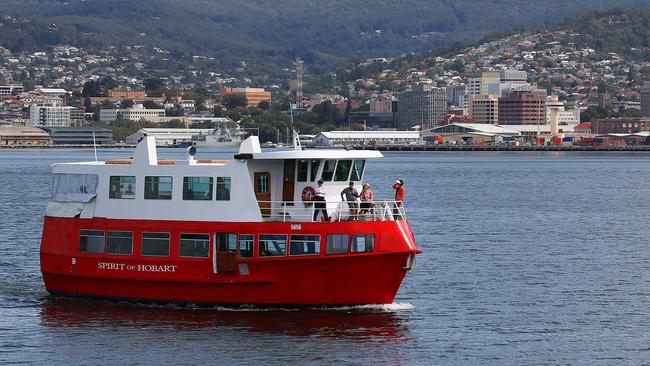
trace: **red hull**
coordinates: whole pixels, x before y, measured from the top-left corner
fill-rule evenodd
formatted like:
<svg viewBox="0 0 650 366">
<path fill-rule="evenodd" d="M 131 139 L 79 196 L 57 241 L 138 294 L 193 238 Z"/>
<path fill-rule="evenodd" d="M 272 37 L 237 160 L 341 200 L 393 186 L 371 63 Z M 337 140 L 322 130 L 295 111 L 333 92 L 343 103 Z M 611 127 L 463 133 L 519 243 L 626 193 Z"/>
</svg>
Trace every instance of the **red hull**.
<svg viewBox="0 0 650 366">
<path fill-rule="evenodd" d="M 222 223 L 97 219 L 69 219 L 46 217 L 41 246 L 41 268 L 46 287 L 50 292 L 72 295 L 134 300 L 228 304 L 303 305 L 336 305 L 392 303 L 407 270 L 409 257 L 417 252 L 407 221 L 312 223 L 301 223 L 299 231 L 292 231 L 292 223 Z M 299 256 L 265 257 L 237 258 L 235 264 L 246 264 L 248 273 L 223 274 L 214 272 L 214 249 L 208 258 L 182 258 L 173 254 L 178 252 L 178 234 L 193 233 L 233 232 L 244 234 L 310 234 L 321 235 L 321 249 L 319 255 Z M 79 230 L 94 230 L 133 231 L 133 255 L 90 254 L 79 252 Z M 325 239 L 327 233 L 376 234 L 374 252 L 325 255 Z M 171 232 L 170 257 L 146 257 L 139 254 L 141 232 Z"/>
</svg>

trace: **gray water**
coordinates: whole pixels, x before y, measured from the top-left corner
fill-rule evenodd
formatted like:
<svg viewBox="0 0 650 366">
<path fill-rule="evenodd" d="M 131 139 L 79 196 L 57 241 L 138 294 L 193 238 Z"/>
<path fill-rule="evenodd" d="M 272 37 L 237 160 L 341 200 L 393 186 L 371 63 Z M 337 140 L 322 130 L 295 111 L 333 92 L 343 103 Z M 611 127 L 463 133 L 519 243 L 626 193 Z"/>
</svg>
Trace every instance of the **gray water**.
<svg viewBox="0 0 650 366">
<path fill-rule="evenodd" d="M 53 298 L 45 292 L 39 270 L 38 253 L 42 219 L 50 186 L 51 163 L 91 159 L 91 151 L 0 151 L 0 363 L 85 365 L 104 364 L 180 365 L 185 364 L 438 364 L 481 365 L 526 364 L 636 365 L 650 362 L 650 264 L 649 235 L 650 154 L 584 153 L 465 153 L 387 154 L 385 159 L 369 162 L 366 179 L 372 183 L 376 197 L 390 195 L 390 182 L 403 177 L 407 188 L 406 207 L 417 242 L 424 253 L 418 256 L 416 269 L 408 273 L 393 305 L 381 306 L 301 310 L 189 308 Z M 128 157 L 130 151 L 99 151 L 100 158 Z M 232 153 L 203 153 L 202 158 L 228 158 Z M 162 155 L 180 158 L 183 152 L 170 150 Z"/>
</svg>

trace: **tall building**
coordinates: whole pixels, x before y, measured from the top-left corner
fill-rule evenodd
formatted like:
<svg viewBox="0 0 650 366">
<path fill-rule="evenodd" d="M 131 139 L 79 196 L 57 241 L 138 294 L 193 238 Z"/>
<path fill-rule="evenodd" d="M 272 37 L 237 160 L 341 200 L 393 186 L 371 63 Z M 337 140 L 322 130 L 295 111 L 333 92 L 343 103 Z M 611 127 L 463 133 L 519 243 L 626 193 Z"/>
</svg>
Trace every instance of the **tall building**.
<svg viewBox="0 0 650 366">
<path fill-rule="evenodd" d="M 472 95 L 469 99 L 468 117 L 472 120 L 472 123 L 486 124 L 499 125 L 499 99 L 497 96 L 489 95 Z"/>
<path fill-rule="evenodd" d="M 408 130 L 416 126 L 424 126 L 424 129 L 438 126 L 444 118 L 446 114 L 447 100 L 445 89 L 439 88 L 435 88 L 428 84 L 417 84 L 412 86 L 410 90 L 398 93 L 398 105 L 397 109 L 398 117 L 398 127 L 402 130 Z"/>
<path fill-rule="evenodd" d="M 483 71 L 481 78 L 481 95 L 499 95 L 499 85 L 501 81 L 501 71 L 493 71 Z"/>
<path fill-rule="evenodd" d="M 466 88 L 464 84 L 454 84 L 452 85 L 448 85 L 446 90 L 447 94 L 447 100 L 448 104 L 458 106 L 459 104 L 459 98 L 466 93 Z"/>
<path fill-rule="evenodd" d="M 536 90 L 534 91 L 514 91 L 505 93 L 499 100 L 498 113 L 499 125 L 544 125 L 546 122 L 546 99 L 547 95 L 546 90 Z"/>
<path fill-rule="evenodd" d="M 379 99 L 375 100 L 371 100 L 370 103 L 370 112 L 373 113 L 392 113 L 392 101 L 389 99 Z"/>
<path fill-rule="evenodd" d="M 641 90 L 640 97 L 641 107 L 641 111 L 643 116 L 650 116 L 650 81 L 645 81 Z"/>
<path fill-rule="evenodd" d="M 71 125 L 71 112 L 77 108 L 65 106 L 64 107 L 61 99 L 57 97 L 45 97 L 43 103 L 34 103 L 30 105 L 30 116 L 29 125 L 39 127 L 45 126 L 58 127 L 67 127 Z"/>
<path fill-rule="evenodd" d="M 266 92 L 263 88 L 236 88 L 224 87 L 221 92 L 222 103 L 224 97 L 229 94 L 234 95 L 239 95 L 245 97 L 247 100 L 247 107 L 257 107 L 261 101 L 268 101 L 270 104 L 272 99 L 272 95 L 270 92 Z"/>
</svg>

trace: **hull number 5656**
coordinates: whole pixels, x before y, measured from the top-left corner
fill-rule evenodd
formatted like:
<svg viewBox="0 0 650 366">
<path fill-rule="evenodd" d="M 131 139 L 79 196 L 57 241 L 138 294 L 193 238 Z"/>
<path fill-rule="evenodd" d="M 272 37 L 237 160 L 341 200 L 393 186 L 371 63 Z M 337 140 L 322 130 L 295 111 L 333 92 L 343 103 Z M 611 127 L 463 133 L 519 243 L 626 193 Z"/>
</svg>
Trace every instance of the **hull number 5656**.
<svg viewBox="0 0 650 366">
<path fill-rule="evenodd" d="M 291 230 L 301 230 L 302 228 L 301 224 L 292 224 L 291 226 Z"/>
</svg>

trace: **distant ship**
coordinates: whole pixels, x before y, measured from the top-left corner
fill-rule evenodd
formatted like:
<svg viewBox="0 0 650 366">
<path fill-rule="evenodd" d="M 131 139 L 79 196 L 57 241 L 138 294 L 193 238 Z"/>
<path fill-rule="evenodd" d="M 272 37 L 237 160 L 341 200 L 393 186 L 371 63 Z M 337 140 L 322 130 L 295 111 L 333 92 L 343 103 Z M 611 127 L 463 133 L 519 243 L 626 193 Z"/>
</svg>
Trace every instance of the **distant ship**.
<svg viewBox="0 0 650 366">
<path fill-rule="evenodd" d="M 202 133 L 192 136 L 191 145 L 202 148 L 237 148 L 244 139 L 246 132 L 237 126 L 234 128 L 230 128 L 224 124 L 216 128 L 210 133 Z"/>
</svg>

